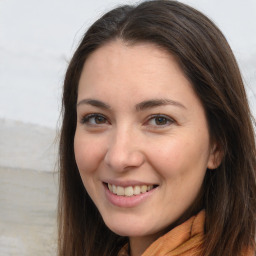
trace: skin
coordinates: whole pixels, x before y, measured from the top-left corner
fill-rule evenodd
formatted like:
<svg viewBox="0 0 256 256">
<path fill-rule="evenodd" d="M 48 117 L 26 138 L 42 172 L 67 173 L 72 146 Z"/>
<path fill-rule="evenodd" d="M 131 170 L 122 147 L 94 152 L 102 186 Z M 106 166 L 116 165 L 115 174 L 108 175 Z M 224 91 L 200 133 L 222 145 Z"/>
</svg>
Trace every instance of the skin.
<svg viewBox="0 0 256 256">
<path fill-rule="evenodd" d="M 130 238 L 131 255 L 139 255 L 190 207 L 198 196 L 207 168 L 212 169 L 217 167 L 215 145 L 211 145 L 207 122 L 204 110 L 190 83 L 184 75 L 175 58 L 164 50 L 152 44 L 145 43 L 130 45 L 120 40 L 115 40 L 94 51 L 85 62 L 79 83 L 77 106 L 77 125 L 74 143 L 75 156 L 79 171 L 85 187 L 101 214 L 105 223 L 113 232 Z M 107 198 L 104 183 L 109 181 L 124 184 L 136 183 L 158 185 L 148 197 L 135 207 L 120 207 L 112 204 Z M 96 113 L 101 116 L 87 116 Z M 151 102 L 143 105 L 146 100 Z M 160 119 L 154 115 L 161 115 Z M 153 104 L 157 100 L 159 104 Z"/>
</svg>

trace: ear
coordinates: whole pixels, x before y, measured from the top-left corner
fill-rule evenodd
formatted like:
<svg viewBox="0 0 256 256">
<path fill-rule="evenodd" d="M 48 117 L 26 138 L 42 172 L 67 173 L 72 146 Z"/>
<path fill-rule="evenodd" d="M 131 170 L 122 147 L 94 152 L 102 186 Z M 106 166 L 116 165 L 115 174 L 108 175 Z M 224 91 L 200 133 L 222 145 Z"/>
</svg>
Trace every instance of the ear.
<svg viewBox="0 0 256 256">
<path fill-rule="evenodd" d="M 211 150 L 208 161 L 207 168 L 210 169 L 214 169 L 218 168 L 221 163 L 223 156 L 223 152 L 220 146 L 216 143 L 214 143 L 211 149 Z"/>
</svg>

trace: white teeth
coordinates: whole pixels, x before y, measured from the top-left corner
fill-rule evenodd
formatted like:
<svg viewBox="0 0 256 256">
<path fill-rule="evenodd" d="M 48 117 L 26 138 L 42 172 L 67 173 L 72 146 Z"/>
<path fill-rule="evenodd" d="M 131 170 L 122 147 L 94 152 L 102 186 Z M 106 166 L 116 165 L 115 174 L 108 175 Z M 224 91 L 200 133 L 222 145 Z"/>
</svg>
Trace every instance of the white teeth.
<svg viewBox="0 0 256 256">
<path fill-rule="evenodd" d="M 140 191 L 140 186 L 135 186 L 133 190 L 134 195 L 136 195 L 140 194 L 141 190 Z"/>
<path fill-rule="evenodd" d="M 117 187 L 114 185 L 112 185 L 112 192 L 115 194 L 117 194 Z M 111 191 L 111 190 L 110 189 L 110 191 Z"/>
<path fill-rule="evenodd" d="M 153 189 L 153 185 L 149 185 L 151 186 L 147 186 L 147 191 L 149 191 Z"/>
<path fill-rule="evenodd" d="M 142 186 L 141 187 L 141 193 L 143 193 L 147 192 L 147 187 L 148 186 L 144 185 Z"/>
<path fill-rule="evenodd" d="M 153 185 L 148 185 L 150 186 L 145 185 L 139 186 L 137 185 L 133 187 L 132 186 L 124 187 L 108 184 L 108 187 L 111 192 L 117 195 L 122 196 L 128 196 L 138 195 L 144 193 L 153 189 Z"/>
<path fill-rule="evenodd" d="M 124 195 L 124 187 L 118 186 L 117 187 L 117 195 L 122 196 Z"/>
<path fill-rule="evenodd" d="M 134 192 L 133 189 L 133 187 L 131 186 L 127 187 L 124 189 L 124 192 L 125 196 L 132 196 Z"/>
</svg>

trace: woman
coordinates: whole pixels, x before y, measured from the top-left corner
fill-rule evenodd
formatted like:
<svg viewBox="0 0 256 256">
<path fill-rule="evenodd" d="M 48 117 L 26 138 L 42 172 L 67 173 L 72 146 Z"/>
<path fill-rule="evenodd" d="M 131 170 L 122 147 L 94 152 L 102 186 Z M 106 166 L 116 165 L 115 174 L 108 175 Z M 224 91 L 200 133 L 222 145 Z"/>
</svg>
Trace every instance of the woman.
<svg viewBox="0 0 256 256">
<path fill-rule="evenodd" d="M 137 6 L 124 6 L 110 11 L 92 25 L 83 38 L 70 63 L 65 77 L 63 97 L 63 121 L 60 143 L 59 241 L 59 255 L 181 255 L 228 256 L 255 255 L 255 218 L 256 208 L 255 149 L 254 134 L 249 107 L 239 69 L 231 50 L 223 35 L 207 17 L 190 7 L 175 1 L 156 0 L 142 3 Z"/>
</svg>

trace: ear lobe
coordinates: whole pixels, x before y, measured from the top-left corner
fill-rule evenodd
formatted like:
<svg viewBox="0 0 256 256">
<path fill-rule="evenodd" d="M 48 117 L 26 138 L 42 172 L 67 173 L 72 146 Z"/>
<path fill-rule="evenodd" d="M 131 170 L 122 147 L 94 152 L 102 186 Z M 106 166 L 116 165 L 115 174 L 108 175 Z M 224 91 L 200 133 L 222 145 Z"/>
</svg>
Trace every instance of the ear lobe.
<svg viewBox="0 0 256 256">
<path fill-rule="evenodd" d="M 223 157 L 223 153 L 219 145 L 215 144 L 214 144 L 211 150 L 208 161 L 207 168 L 210 169 L 214 169 L 218 168 L 221 163 Z"/>
</svg>

